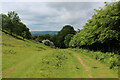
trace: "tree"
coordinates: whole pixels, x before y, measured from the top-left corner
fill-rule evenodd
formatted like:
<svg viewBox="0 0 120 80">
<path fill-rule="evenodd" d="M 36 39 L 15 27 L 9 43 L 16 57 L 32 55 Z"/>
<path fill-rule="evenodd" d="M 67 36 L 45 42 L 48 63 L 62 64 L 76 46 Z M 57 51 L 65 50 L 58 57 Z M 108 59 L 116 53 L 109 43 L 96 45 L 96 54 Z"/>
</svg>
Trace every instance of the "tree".
<svg viewBox="0 0 120 80">
<path fill-rule="evenodd" d="M 77 33 L 80 33 L 81 30 L 79 28 Z"/>
<path fill-rule="evenodd" d="M 99 49 L 103 51 L 116 51 L 114 50 L 119 49 L 120 45 L 119 46 L 120 40 L 120 1 L 118 2 L 114 2 L 109 4 L 105 3 L 106 4 L 105 7 L 98 10 L 95 10 L 95 13 L 89 21 L 88 19 L 88 23 L 86 23 L 82 30 L 74 36 L 70 42 L 70 46 L 73 47 L 83 47 L 83 46 L 88 48 L 91 49 L 97 50 Z"/>
<path fill-rule="evenodd" d="M 42 43 L 43 40 L 48 40 L 52 41 L 52 37 L 51 39 L 52 36 L 48 34 L 43 34 L 45 35 L 34 36 L 33 39 L 41 43 Z"/>
<path fill-rule="evenodd" d="M 6 16 L 8 15 L 2 14 L 0 15 L 1 19 L 0 20 L 2 20 L 2 30 L 4 30 L 8 28 L 8 26 L 6 26 L 8 17 Z"/>
<path fill-rule="evenodd" d="M 57 35 L 56 34 L 50 37 L 52 38 L 50 40 L 55 44 L 53 45 L 57 45 Z"/>
<path fill-rule="evenodd" d="M 14 12 L 16 11 L 10 11 L 12 12 L 8 12 L 8 23 L 9 29 L 12 35 L 12 32 L 13 34 L 16 29 L 18 27 L 16 26 L 20 21 L 20 19 L 17 13 Z"/>
<path fill-rule="evenodd" d="M 25 30 L 22 34 L 23 40 L 26 36 L 26 33 Z"/>
<path fill-rule="evenodd" d="M 22 23 L 18 15 L 15 11 L 11 11 L 10 13 L 9 11 L 7 15 L 3 14 L 1 14 L 2 18 L 2 30 L 7 30 L 12 36 L 13 32 L 15 34 L 23 37 L 23 32 L 26 33 L 26 37 L 25 35 L 24 38 L 31 39 L 31 34 L 29 30 L 24 23 Z"/>
<path fill-rule="evenodd" d="M 51 36 L 48 34 L 46 34 L 44 35 L 45 39 L 46 39 L 50 40 Z"/>
<path fill-rule="evenodd" d="M 57 37 L 57 42 L 56 46 L 62 48 L 66 48 L 65 43 L 64 45 L 65 36 L 67 36 L 69 34 L 73 34 L 74 35 L 76 33 L 74 29 L 71 25 L 65 25 L 62 29 L 62 30 L 58 32 Z"/>
<path fill-rule="evenodd" d="M 66 36 L 65 37 L 64 43 L 66 47 L 69 47 L 69 43 L 71 39 L 73 36 L 73 34 L 69 34 Z"/>
</svg>

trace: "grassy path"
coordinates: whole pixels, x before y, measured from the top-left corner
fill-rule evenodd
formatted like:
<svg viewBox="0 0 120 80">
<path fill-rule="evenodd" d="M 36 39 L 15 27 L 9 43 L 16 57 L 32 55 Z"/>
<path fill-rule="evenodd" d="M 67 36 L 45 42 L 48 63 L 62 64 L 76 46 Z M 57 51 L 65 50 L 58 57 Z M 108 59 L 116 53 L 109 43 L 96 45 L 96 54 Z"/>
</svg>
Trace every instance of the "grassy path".
<svg viewBox="0 0 120 80">
<path fill-rule="evenodd" d="M 111 70 L 105 65 L 93 59 L 92 59 L 89 57 L 83 54 L 79 53 L 69 50 L 66 51 L 73 53 L 80 62 L 80 65 L 81 63 L 84 67 L 85 71 L 87 71 L 87 76 L 88 74 L 89 78 L 118 78 L 118 74 L 112 70 Z"/>
<path fill-rule="evenodd" d="M 8 35 L 4 34 L 3 35 L 3 39 L 2 44 L 3 42 L 2 49 L 2 77 L 5 78 L 117 78 L 118 74 L 111 70 L 106 66 L 95 60 L 94 60 L 87 56 L 82 54 L 82 50 L 81 53 L 80 53 L 67 49 L 53 49 L 44 45 L 40 43 L 36 43 L 32 41 L 22 41 L 14 38 Z M 93 68 L 93 67 L 97 67 L 98 68 Z"/>
<path fill-rule="evenodd" d="M 44 77 L 50 78 L 54 77 L 55 78 L 62 78 L 60 77 L 64 78 L 68 77 L 69 78 L 79 78 L 79 77 L 81 78 L 88 77 L 86 72 L 84 71 L 84 67 L 82 67 L 82 66 L 76 58 L 75 56 L 74 56 L 70 53 L 68 53 L 64 50 L 45 50 L 47 51 L 42 51 L 38 53 L 36 53 L 31 56 L 28 57 L 30 58 L 25 59 L 17 64 L 14 65 L 10 67 L 3 71 L 3 77 L 6 78 L 46 78 Z M 68 58 L 64 61 L 61 62 L 63 63 L 59 66 L 55 64 L 61 63 L 60 62 L 60 60 L 56 60 L 57 58 L 55 57 L 61 55 L 65 56 L 62 54 L 66 54 L 66 58 Z M 52 55 L 55 54 L 57 55 Z M 62 58 L 61 56 L 60 58 Z M 48 63 L 49 61 L 49 65 Z"/>
<path fill-rule="evenodd" d="M 14 65 L 3 71 L 3 77 L 12 78 L 44 78 L 48 77 L 47 78 L 65 78 L 117 78 L 117 74 L 113 72 L 114 71 L 108 69 L 104 64 L 99 63 L 92 59 L 87 56 L 80 54 L 77 53 L 73 51 L 71 51 L 67 49 L 60 49 L 56 50 L 52 49 L 51 50 L 41 51 L 30 56 L 26 59 L 25 59 L 17 64 Z M 97 67 L 98 68 L 93 68 L 93 67 Z M 58 64 L 62 63 L 61 64 L 61 65 Z M 60 58 L 55 58 L 58 57 Z M 63 56 L 60 56 L 61 55 Z"/>
<path fill-rule="evenodd" d="M 89 67 L 86 66 L 80 57 L 81 56 L 79 56 L 75 54 L 75 55 L 79 61 L 81 63 L 79 64 L 83 64 L 81 65 L 86 69 L 84 70 L 88 72 L 89 71 Z M 93 78 L 91 74 L 87 73 L 89 78 Z"/>
</svg>

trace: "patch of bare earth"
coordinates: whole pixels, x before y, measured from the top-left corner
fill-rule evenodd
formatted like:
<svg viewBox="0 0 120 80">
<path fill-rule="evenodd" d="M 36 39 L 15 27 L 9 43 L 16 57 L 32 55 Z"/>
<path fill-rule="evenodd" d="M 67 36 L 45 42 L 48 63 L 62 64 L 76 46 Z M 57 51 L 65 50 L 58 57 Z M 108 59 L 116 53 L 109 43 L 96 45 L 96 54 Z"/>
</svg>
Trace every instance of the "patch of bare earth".
<svg viewBox="0 0 120 80">
<path fill-rule="evenodd" d="M 76 54 L 73 55 L 76 56 L 80 63 L 81 65 L 82 63 L 82 65 L 85 69 L 86 73 L 87 72 L 89 71 L 89 67 L 86 66 L 80 57 L 81 56 L 79 56 Z M 92 75 L 88 73 L 88 77 L 90 78 L 94 78 L 93 77 Z"/>
</svg>

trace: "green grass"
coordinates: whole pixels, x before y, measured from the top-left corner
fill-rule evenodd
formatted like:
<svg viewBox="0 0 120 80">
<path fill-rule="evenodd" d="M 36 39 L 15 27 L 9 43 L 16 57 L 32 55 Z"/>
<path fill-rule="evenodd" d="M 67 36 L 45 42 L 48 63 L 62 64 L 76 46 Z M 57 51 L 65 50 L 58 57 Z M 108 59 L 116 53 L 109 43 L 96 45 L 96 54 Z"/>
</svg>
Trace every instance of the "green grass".
<svg viewBox="0 0 120 80">
<path fill-rule="evenodd" d="M 72 51 L 74 52 L 74 53 L 79 55 L 85 64 L 85 65 L 89 67 L 89 73 L 92 74 L 93 77 L 98 78 L 104 78 L 102 77 L 107 78 L 117 78 L 118 76 L 117 72 L 116 72 L 113 70 L 109 69 L 109 67 L 104 64 L 99 62 L 94 59 L 91 59 L 91 58 L 87 56 L 82 53 Z M 98 68 L 93 68 L 93 67 L 97 67 Z"/>
<path fill-rule="evenodd" d="M 75 51 L 72 51 L 68 49 L 54 49 L 44 45 L 42 43 L 38 43 L 33 41 L 25 40 L 25 41 L 14 38 L 8 34 L 2 33 L 3 34 L 2 45 L 2 77 L 5 78 L 89 78 L 88 76 L 88 72 L 85 71 L 85 69 L 79 61 L 74 54 L 76 54 L 80 56 L 86 65 L 86 66 L 90 67 L 90 71 L 89 72 L 93 77 L 100 78 L 102 77 L 107 78 L 115 78 L 117 77 L 117 73 L 116 73 L 112 70 L 109 69 L 101 63 L 95 64 L 94 61 L 89 60 L 86 56 L 79 53 Z M 97 66 L 100 68 L 96 69 L 93 69 L 92 66 Z M 105 75 L 103 75 L 103 71 L 105 71 Z"/>
</svg>

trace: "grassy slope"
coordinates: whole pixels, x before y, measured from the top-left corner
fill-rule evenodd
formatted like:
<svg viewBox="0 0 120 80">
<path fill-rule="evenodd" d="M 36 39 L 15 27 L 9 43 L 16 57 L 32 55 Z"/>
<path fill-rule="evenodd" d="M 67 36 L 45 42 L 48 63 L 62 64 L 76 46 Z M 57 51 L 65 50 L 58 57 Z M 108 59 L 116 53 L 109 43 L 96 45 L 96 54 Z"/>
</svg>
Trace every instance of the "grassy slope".
<svg viewBox="0 0 120 80">
<path fill-rule="evenodd" d="M 83 68 L 80 63 L 79 65 L 78 62 L 76 58 L 70 54 L 67 53 L 63 50 L 58 49 L 56 50 L 46 46 L 40 43 L 37 44 L 37 43 L 30 41 L 27 40 L 25 41 L 20 40 L 12 37 L 3 33 L 3 44 L 2 49 L 3 47 L 2 53 L 3 51 L 2 55 L 3 65 L 2 63 L 3 69 L 2 67 L 3 73 L 3 77 L 12 78 L 18 78 L 22 77 L 26 78 L 29 77 L 33 78 L 48 77 L 88 77 L 84 74 L 80 74 L 83 73 L 84 73 Z M 75 67 L 80 67 L 80 70 L 79 70 Z"/>
<path fill-rule="evenodd" d="M 44 45 L 40 43 L 36 43 L 32 41 L 25 40 L 25 41 L 14 38 L 6 34 L 2 33 L 3 35 L 3 42 L 2 49 L 3 47 L 2 54 L 2 59 L 3 61 L 2 66 L 3 74 L 3 78 L 46 78 L 44 77 L 50 78 L 54 77 L 55 78 L 76 78 L 88 78 L 87 72 L 86 72 L 84 68 L 80 63 L 78 59 L 73 55 L 76 54 L 77 54 L 82 58 L 86 65 L 90 67 L 90 74 L 92 74 L 92 76 L 97 77 L 117 77 L 116 73 L 115 73 L 111 70 L 110 70 L 105 66 L 104 66 L 100 63 L 96 64 L 88 59 L 88 58 L 83 55 L 79 54 L 75 52 L 71 52 L 70 50 L 66 49 L 53 49 Z M 91 67 L 94 65 L 100 67 L 94 71 Z M 100 74 L 102 74 L 105 69 L 105 72 L 106 76 L 102 75 Z"/>
</svg>

